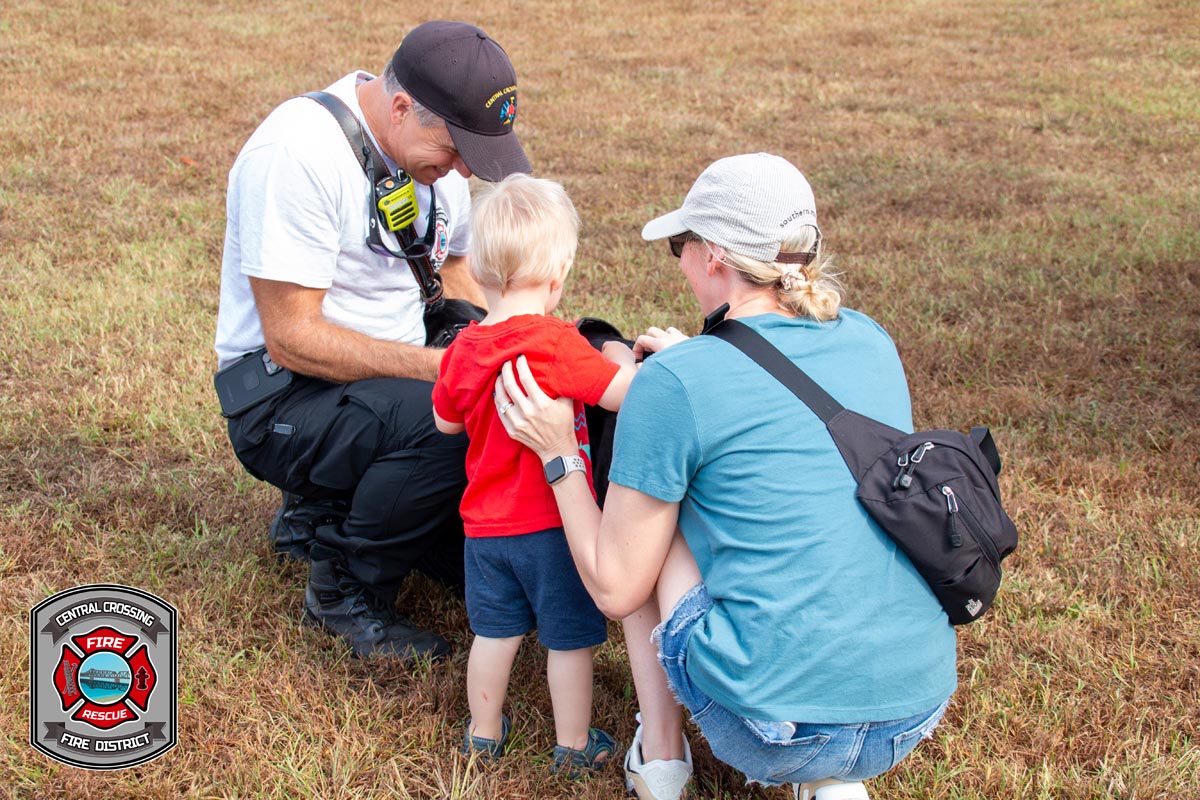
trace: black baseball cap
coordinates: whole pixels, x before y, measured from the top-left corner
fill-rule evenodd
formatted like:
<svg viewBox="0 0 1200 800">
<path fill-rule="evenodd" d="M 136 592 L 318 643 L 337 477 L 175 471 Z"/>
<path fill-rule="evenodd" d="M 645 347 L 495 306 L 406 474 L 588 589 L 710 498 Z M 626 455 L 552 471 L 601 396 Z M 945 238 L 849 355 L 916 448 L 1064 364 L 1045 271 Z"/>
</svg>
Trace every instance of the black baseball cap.
<svg viewBox="0 0 1200 800">
<path fill-rule="evenodd" d="M 393 56 L 391 65 L 397 79 L 414 99 L 444 120 L 457 150 L 469 169 L 483 180 L 497 182 L 513 172 L 531 173 L 531 165 L 513 129 L 517 108 L 517 85 L 515 71 L 503 48 L 480 29 L 467 23 L 437 20 L 421 24 L 408 33 Z"/>
</svg>

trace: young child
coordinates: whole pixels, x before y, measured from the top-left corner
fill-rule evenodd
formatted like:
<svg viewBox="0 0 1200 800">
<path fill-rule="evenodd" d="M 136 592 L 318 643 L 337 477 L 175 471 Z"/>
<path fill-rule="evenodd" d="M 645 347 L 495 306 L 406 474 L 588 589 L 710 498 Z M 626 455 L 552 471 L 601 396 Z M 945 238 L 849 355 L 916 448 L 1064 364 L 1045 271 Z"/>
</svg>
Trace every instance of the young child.
<svg viewBox="0 0 1200 800">
<path fill-rule="evenodd" d="M 466 431 L 470 440 L 465 464 L 469 483 L 460 506 L 466 535 L 465 560 L 467 610 L 474 638 L 468 662 L 467 685 L 471 716 L 464 735 L 463 754 L 479 751 L 489 761 L 502 755 L 511 723 L 502 713 L 512 664 L 524 635 L 536 627 L 539 640 L 548 649 L 547 674 L 556 728 L 553 770 L 573 777 L 606 764 L 616 747 L 611 735 L 590 726 L 592 698 L 592 649 L 607 639 L 607 623 L 585 590 L 572 561 L 555 501 L 537 454 L 512 440 L 504 429 L 493 400 L 494 383 L 502 364 L 524 354 L 540 385 L 551 395 L 574 398 L 581 465 L 592 479 L 583 403 L 618 409 L 636 370 L 632 350 L 609 345 L 602 357 L 572 325 L 548 315 L 557 307 L 577 246 L 579 218 L 562 185 L 518 173 L 484 189 L 473 202 L 471 271 L 483 290 L 490 309 L 485 319 L 461 332 L 445 354 L 432 395 L 436 425 L 444 434 Z"/>
</svg>

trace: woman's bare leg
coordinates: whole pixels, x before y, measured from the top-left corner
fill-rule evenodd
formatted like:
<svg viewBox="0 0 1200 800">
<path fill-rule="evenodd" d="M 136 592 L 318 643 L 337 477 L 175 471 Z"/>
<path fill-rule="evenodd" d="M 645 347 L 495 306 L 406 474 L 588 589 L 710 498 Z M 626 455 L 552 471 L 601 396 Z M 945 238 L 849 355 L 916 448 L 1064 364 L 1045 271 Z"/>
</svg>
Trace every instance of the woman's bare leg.
<svg viewBox="0 0 1200 800">
<path fill-rule="evenodd" d="M 651 639 L 651 632 L 674 607 L 683 594 L 700 582 L 700 575 L 696 562 L 681 533 L 677 530 L 653 596 L 640 609 L 624 619 L 623 624 L 632 675 L 642 717 L 643 738 L 642 757 L 645 762 L 656 760 L 678 760 L 684 757 L 682 729 L 683 723 L 683 710 L 671 693 Z"/>
<path fill-rule="evenodd" d="M 651 633 L 660 620 L 657 601 L 652 597 L 646 604 L 622 621 L 632 676 L 642 718 L 643 737 L 642 756 L 643 761 L 683 759 L 682 740 L 683 710 L 670 692 L 665 675 L 657 659 L 656 649 L 651 640 Z"/>
</svg>

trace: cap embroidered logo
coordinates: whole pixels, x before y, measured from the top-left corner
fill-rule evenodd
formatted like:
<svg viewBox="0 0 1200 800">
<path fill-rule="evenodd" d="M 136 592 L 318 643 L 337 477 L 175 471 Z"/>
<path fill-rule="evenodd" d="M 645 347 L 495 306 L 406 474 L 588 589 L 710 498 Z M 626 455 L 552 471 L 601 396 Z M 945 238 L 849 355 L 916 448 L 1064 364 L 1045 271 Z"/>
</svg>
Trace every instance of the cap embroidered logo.
<svg viewBox="0 0 1200 800">
<path fill-rule="evenodd" d="M 515 96 L 505 101 L 500 110 L 500 115 L 505 125 L 511 124 L 515 118 L 517 105 Z"/>
</svg>

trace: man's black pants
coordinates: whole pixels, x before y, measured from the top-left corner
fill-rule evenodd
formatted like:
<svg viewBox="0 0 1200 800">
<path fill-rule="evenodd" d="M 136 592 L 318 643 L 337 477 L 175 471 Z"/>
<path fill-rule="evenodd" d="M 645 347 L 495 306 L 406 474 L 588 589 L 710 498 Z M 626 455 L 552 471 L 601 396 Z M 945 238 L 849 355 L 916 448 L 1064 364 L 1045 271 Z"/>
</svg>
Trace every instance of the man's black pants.
<svg viewBox="0 0 1200 800">
<path fill-rule="evenodd" d="M 448 583 L 461 583 L 463 534 L 459 506 L 466 481 L 464 464 L 467 442 L 465 435 L 447 436 L 437 431 L 432 420 L 431 383 L 411 379 L 381 378 L 338 384 L 296 375 L 288 391 L 228 421 L 229 436 L 236 455 L 252 476 L 310 500 L 348 500 L 350 513 L 343 525 L 317 528 L 318 541 L 342 553 L 350 573 L 386 603 L 393 602 L 402 579 L 417 567 Z"/>
</svg>

